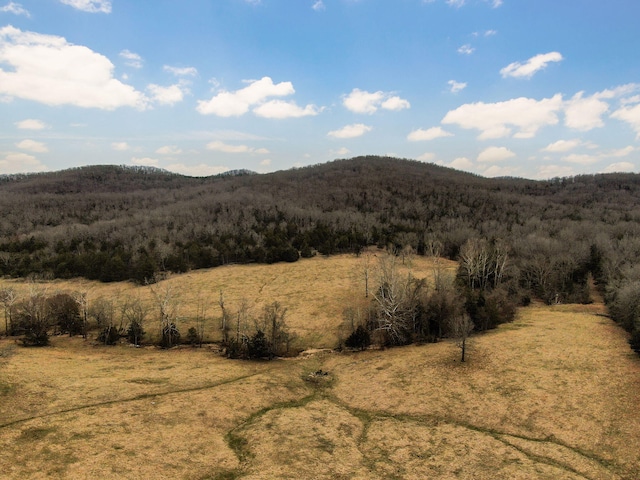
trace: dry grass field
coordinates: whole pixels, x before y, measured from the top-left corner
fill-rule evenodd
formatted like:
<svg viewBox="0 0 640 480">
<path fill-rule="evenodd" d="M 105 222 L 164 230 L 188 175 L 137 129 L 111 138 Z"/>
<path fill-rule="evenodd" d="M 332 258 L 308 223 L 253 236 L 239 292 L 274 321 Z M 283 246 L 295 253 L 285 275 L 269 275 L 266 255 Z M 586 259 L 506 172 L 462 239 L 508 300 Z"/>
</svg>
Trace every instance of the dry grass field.
<svg viewBox="0 0 640 480">
<path fill-rule="evenodd" d="M 334 348 L 338 341 L 339 326 L 343 321 L 344 306 L 356 306 L 362 303 L 365 293 L 365 265 L 368 261 L 371 278 L 375 275 L 376 260 L 385 253 L 374 249 L 364 256 L 344 255 L 329 257 L 318 256 L 293 263 L 280 263 L 272 265 L 231 265 L 174 276 L 153 286 L 140 286 L 127 282 L 106 284 L 81 280 L 39 282 L 35 286 L 51 294 L 58 292 L 86 292 L 89 303 L 105 297 L 119 304 L 129 299 L 139 299 L 149 308 L 149 316 L 145 323 L 148 341 L 158 340 L 160 323 L 154 320 L 159 315 L 151 289 L 163 294 L 169 289 L 177 306 L 178 326 L 183 335 L 194 325 L 199 306 L 205 310 L 205 341 L 217 341 L 221 340 L 220 319 L 222 314 L 218 303 L 222 291 L 226 308 L 233 312 L 238 310 L 243 300 L 248 304 L 250 317 L 259 318 L 265 306 L 277 301 L 287 309 L 286 322 L 298 339 L 293 344 L 293 349 L 322 348 Z M 416 256 L 406 263 L 415 277 L 431 279 L 434 259 Z M 12 287 L 22 296 L 27 295 L 33 284 L 23 281 L 0 279 L 0 288 Z M 457 263 L 439 259 L 444 269 L 451 273 L 455 271 Z"/>
<path fill-rule="evenodd" d="M 78 338 L 54 337 L 50 347 L 25 349 L 4 338 L 0 343 L 0 477 L 10 479 L 68 478 L 183 479 L 624 479 L 640 479 L 640 360 L 627 348 L 625 333 L 605 317 L 601 303 L 588 306 L 534 306 L 521 310 L 515 322 L 471 339 L 468 362 L 460 364 L 458 348 L 451 342 L 356 353 L 317 352 L 271 362 L 232 361 L 220 357 L 208 349 L 183 348 L 164 351 L 155 348 L 103 347 Z M 288 265 L 233 267 L 190 274 L 190 280 L 223 287 L 230 303 L 245 295 L 257 304 L 261 286 L 264 301 L 278 300 L 289 308 L 289 321 L 303 339 L 329 345 L 341 320 L 341 303 L 359 283 L 349 264 L 359 259 L 342 257 L 336 260 L 320 258 Z M 184 299 L 198 291 L 183 278 L 175 277 L 176 287 L 184 288 Z M 332 275 L 332 285 L 323 285 L 310 274 L 324 269 Z M 105 287 L 123 291 L 123 285 Z M 320 369 L 328 375 L 313 375 Z"/>
</svg>

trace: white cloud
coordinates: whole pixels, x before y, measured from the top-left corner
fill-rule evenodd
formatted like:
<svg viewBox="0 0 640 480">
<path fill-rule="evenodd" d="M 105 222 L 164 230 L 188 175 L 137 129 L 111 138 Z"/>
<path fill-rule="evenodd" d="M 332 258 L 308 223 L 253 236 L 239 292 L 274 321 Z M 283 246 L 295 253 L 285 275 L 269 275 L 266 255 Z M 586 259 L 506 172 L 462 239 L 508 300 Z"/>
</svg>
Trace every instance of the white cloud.
<svg viewBox="0 0 640 480">
<path fill-rule="evenodd" d="M 214 141 L 207 144 L 206 147 L 209 150 L 222 152 L 227 153 L 243 153 L 264 154 L 268 154 L 269 152 L 267 149 L 263 148 L 256 149 L 245 145 L 235 145 L 227 144 L 221 141 Z"/>
<path fill-rule="evenodd" d="M 450 92 L 453 93 L 457 93 L 461 91 L 467 87 L 467 83 L 462 82 L 458 82 L 454 80 L 450 80 L 449 79 L 448 84 L 450 87 Z"/>
<path fill-rule="evenodd" d="M 489 1 L 491 3 L 492 7 L 492 8 L 496 8 L 500 7 L 503 3 L 503 0 L 486 0 Z"/>
<path fill-rule="evenodd" d="M 501 75 L 505 78 L 509 77 L 520 78 L 531 78 L 534 74 L 543 69 L 551 62 L 559 62 L 563 60 L 562 55 L 558 52 L 550 52 L 545 54 L 539 54 L 531 58 L 524 63 L 516 62 L 512 63 L 500 70 Z"/>
<path fill-rule="evenodd" d="M 558 94 L 551 98 L 537 100 L 523 97 L 502 102 L 492 103 L 477 102 L 463 105 L 454 110 L 448 112 L 442 120 L 442 124 L 454 124 L 466 129 L 476 129 L 480 131 L 479 139 L 493 139 L 511 136 L 514 127 L 519 130 L 512 137 L 517 138 L 532 138 L 541 127 L 558 124 L 558 113 L 563 106 L 562 95 Z"/>
<path fill-rule="evenodd" d="M 442 129 L 442 127 L 433 127 L 425 130 L 421 129 L 414 130 L 406 137 L 410 141 L 428 141 L 433 140 L 438 138 L 447 137 L 453 136 L 453 134 Z"/>
<path fill-rule="evenodd" d="M 640 104 L 630 107 L 625 106 L 617 110 L 611 114 L 611 118 L 617 119 L 625 122 L 629 124 L 634 131 L 636 132 L 637 136 L 636 138 L 640 139 Z"/>
<path fill-rule="evenodd" d="M 164 65 L 163 70 L 168 72 L 176 76 L 196 76 L 198 72 L 195 67 L 175 67 Z"/>
<path fill-rule="evenodd" d="M 393 96 L 382 102 L 381 107 L 384 109 L 394 111 L 399 111 L 405 109 L 410 109 L 410 103 L 405 99 L 403 99 L 398 96 Z"/>
<path fill-rule="evenodd" d="M 314 105 L 308 105 L 303 108 L 299 107 L 295 102 L 288 102 L 281 100 L 272 100 L 267 102 L 266 102 L 253 109 L 254 114 L 263 118 L 277 119 L 298 118 L 308 116 L 316 116 L 322 110 Z"/>
<path fill-rule="evenodd" d="M 34 119 L 28 119 L 21 121 L 15 123 L 18 129 L 33 130 L 42 130 L 47 128 L 46 124 L 40 120 Z"/>
<path fill-rule="evenodd" d="M 622 148 L 603 153 L 602 156 L 607 158 L 616 157 L 625 157 L 636 151 L 636 148 L 632 146 L 629 146 Z"/>
<path fill-rule="evenodd" d="M 157 155 L 158 154 L 165 155 L 178 155 L 182 153 L 182 150 L 176 146 L 162 146 L 156 150 Z"/>
<path fill-rule="evenodd" d="M 142 68 L 142 58 L 140 55 L 125 49 L 119 53 L 119 56 L 126 60 L 125 64 L 130 67 L 138 69 Z"/>
<path fill-rule="evenodd" d="M 9 174 L 26 173 L 47 171 L 49 169 L 35 157 L 24 153 L 19 153 L 11 152 L 0 158 L 0 174 Z"/>
<path fill-rule="evenodd" d="M 18 148 L 36 153 L 44 153 L 48 152 L 48 149 L 44 143 L 28 139 L 26 139 L 16 144 Z"/>
<path fill-rule="evenodd" d="M 125 142 L 114 142 L 111 144 L 111 148 L 116 151 L 126 151 L 130 149 L 130 146 Z"/>
<path fill-rule="evenodd" d="M 362 124 L 351 124 L 353 125 L 348 125 L 338 130 L 330 131 L 327 135 L 331 137 L 345 139 L 350 138 L 354 138 L 359 137 L 372 130 L 373 127 Z"/>
<path fill-rule="evenodd" d="M 549 152 L 566 152 L 574 149 L 583 144 L 579 139 L 574 139 L 572 140 L 560 140 L 550 144 L 543 148 L 542 151 Z"/>
<path fill-rule="evenodd" d="M 610 173 L 629 172 L 633 172 L 637 169 L 634 164 L 629 162 L 618 162 L 609 165 L 602 170 L 602 173 Z"/>
<path fill-rule="evenodd" d="M 474 165 L 472 161 L 465 157 L 460 157 L 455 159 L 448 165 L 452 168 L 453 168 L 461 170 L 468 170 L 472 169 Z"/>
<path fill-rule="evenodd" d="M 146 107 L 147 101 L 146 97 L 132 87 L 113 78 L 113 64 L 105 57 L 85 47 L 70 44 L 62 37 L 22 31 L 11 26 L 0 28 L 0 63 L 10 66 L 11 70 L 0 69 L 0 93 L 51 105 L 73 105 L 81 107 L 111 110 L 124 106 L 133 106 L 141 109 Z"/>
<path fill-rule="evenodd" d="M 71 6 L 79 10 L 91 13 L 111 13 L 111 0 L 59 0 L 64 4 Z"/>
<path fill-rule="evenodd" d="M 486 30 L 483 35 L 486 37 L 488 37 L 496 35 L 498 32 L 495 30 L 489 29 L 491 30 Z"/>
<path fill-rule="evenodd" d="M 511 166 L 504 166 L 493 165 L 482 171 L 482 175 L 486 177 L 499 177 L 512 176 L 519 170 Z"/>
<path fill-rule="evenodd" d="M 450 6 L 452 6 L 458 8 L 462 7 L 465 3 L 466 0 L 446 0 L 446 3 Z"/>
<path fill-rule="evenodd" d="M 584 92 L 581 91 L 574 95 L 571 100 L 566 101 L 564 106 L 565 112 L 565 125 L 571 128 L 583 131 L 587 131 L 599 127 L 603 127 L 604 123 L 600 117 L 609 110 L 609 104 L 599 99 L 598 94 L 586 98 L 582 97 Z"/>
<path fill-rule="evenodd" d="M 213 166 L 205 164 L 191 165 L 189 166 L 182 163 L 170 164 L 166 169 L 173 172 L 189 176 L 201 177 L 217 175 L 229 171 L 230 169 L 224 166 Z"/>
<path fill-rule="evenodd" d="M 484 150 L 478 155 L 477 161 L 481 163 L 493 163 L 503 161 L 516 156 L 516 154 L 510 150 L 504 147 L 489 147 Z"/>
<path fill-rule="evenodd" d="M 316 1 L 315 1 L 312 7 L 313 10 L 317 11 L 321 11 L 325 9 L 325 6 L 322 0 L 318 0 Z"/>
<path fill-rule="evenodd" d="M 270 159 L 265 159 L 260 162 L 261 167 L 262 166 L 270 166 L 272 162 L 272 160 Z"/>
<path fill-rule="evenodd" d="M 350 150 L 345 147 L 343 147 L 337 150 L 331 150 L 331 152 L 330 152 L 332 155 L 345 156 L 349 154 L 350 152 Z"/>
<path fill-rule="evenodd" d="M 640 95 L 637 95 L 627 98 L 621 100 L 621 104 L 624 105 L 639 103 L 640 103 Z"/>
<path fill-rule="evenodd" d="M 25 16 L 29 18 L 31 16 L 28 10 L 24 9 L 22 5 L 14 2 L 9 2 L 8 4 L 0 8 L 0 12 L 5 13 L 11 13 L 17 15 L 21 15 Z"/>
<path fill-rule="evenodd" d="M 160 86 L 155 84 L 151 84 L 147 86 L 152 98 L 156 102 L 163 105 L 173 105 L 180 102 L 184 99 L 185 89 L 182 85 L 175 84 L 167 87 Z"/>
<path fill-rule="evenodd" d="M 355 113 L 369 114 L 373 114 L 380 108 L 391 110 L 400 110 L 410 108 L 410 103 L 406 100 L 387 92 L 379 91 L 371 93 L 357 88 L 354 88 L 350 94 L 343 96 L 343 105 L 349 110 Z"/>
<path fill-rule="evenodd" d="M 466 55 L 471 55 L 475 50 L 476 49 L 469 44 L 465 44 L 465 45 L 460 46 L 457 50 L 458 53 Z"/>
<path fill-rule="evenodd" d="M 157 167 L 159 164 L 159 160 L 157 159 L 146 157 L 141 158 L 133 157 L 132 156 L 131 162 L 132 164 L 142 166 L 150 166 Z"/>
<path fill-rule="evenodd" d="M 571 163 L 582 165 L 592 165 L 598 161 L 598 156 L 585 154 L 570 154 L 561 158 L 563 159 L 561 160 Z"/>
<path fill-rule="evenodd" d="M 551 165 L 544 165 L 539 167 L 537 171 L 536 178 L 541 179 L 545 179 L 571 176 L 575 174 L 574 168 L 569 166 Z"/>
<path fill-rule="evenodd" d="M 197 111 L 205 115 L 212 114 L 223 117 L 241 116 L 249 111 L 250 107 L 261 104 L 270 97 L 279 97 L 293 95 L 295 91 L 291 82 L 282 82 L 275 85 L 270 77 L 264 77 L 259 80 L 248 81 L 248 86 L 233 92 L 225 91 L 221 91 L 211 99 L 207 101 L 202 100 L 198 102 Z"/>
<path fill-rule="evenodd" d="M 433 162 L 436 157 L 436 153 L 426 152 L 416 158 L 417 160 L 427 162 Z"/>
</svg>

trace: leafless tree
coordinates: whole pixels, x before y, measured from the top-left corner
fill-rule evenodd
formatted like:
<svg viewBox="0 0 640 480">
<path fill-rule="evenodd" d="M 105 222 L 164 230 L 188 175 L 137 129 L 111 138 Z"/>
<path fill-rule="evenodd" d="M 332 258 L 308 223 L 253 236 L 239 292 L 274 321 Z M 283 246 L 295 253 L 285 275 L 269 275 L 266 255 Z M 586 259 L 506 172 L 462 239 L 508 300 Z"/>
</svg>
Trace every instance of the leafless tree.
<svg viewBox="0 0 640 480">
<path fill-rule="evenodd" d="M 14 288 L 10 287 L 7 287 L 0 290 L 0 301 L 3 305 L 4 309 L 5 329 L 5 335 L 9 337 L 10 331 L 9 325 L 10 326 L 12 322 L 13 309 L 18 298 L 17 294 Z"/>
<path fill-rule="evenodd" d="M 451 327 L 451 332 L 458 341 L 458 345 L 461 350 L 461 362 L 465 362 L 466 358 L 467 342 L 469 337 L 473 330 L 474 326 L 470 317 L 465 312 L 464 314 L 458 315 L 452 318 Z"/>
</svg>

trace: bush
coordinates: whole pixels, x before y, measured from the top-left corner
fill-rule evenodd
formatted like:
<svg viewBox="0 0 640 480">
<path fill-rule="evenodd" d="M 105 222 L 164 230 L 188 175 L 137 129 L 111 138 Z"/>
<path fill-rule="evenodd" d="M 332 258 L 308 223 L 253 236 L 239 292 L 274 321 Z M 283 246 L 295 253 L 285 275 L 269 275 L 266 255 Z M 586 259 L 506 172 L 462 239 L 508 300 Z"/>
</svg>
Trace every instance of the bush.
<svg viewBox="0 0 640 480">
<path fill-rule="evenodd" d="M 171 348 L 176 345 L 180 343 L 180 334 L 178 329 L 175 323 L 170 323 L 164 327 L 162 331 L 162 336 L 160 344 L 161 348 Z"/>
<path fill-rule="evenodd" d="M 371 337 L 369 332 L 364 326 L 360 325 L 351 333 L 345 342 L 345 346 L 349 348 L 358 349 L 362 351 L 367 349 L 371 343 Z"/>
<path fill-rule="evenodd" d="M 115 345 L 119 341 L 120 337 L 120 331 L 116 327 L 112 326 L 107 326 L 102 329 L 97 337 L 97 341 L 106 345 Z"/>
<path fill-rule="evenodd" d="M 188 330 L 186 339 L 189 344 L 194 347 L 200 344 L 200 337 L 196 328 L 191 326 Z"/>
<path fill-rule="evenodd" d="M 131 322 L 127 330 L 127 338 L 129 342 L 135 345 L 139 345 L 146 332 L 144 331 L 141 323 L 137 321 L 131 321 Z"/>
<path fill-rule="evenodd" d="M 640 329 L 636 329 L 632 334 L 630 340 L 629 338 L 629 343 L 631 347 L 636 353 L 640 355 Z"/>
<path fill-rule="evenodd" d="M 253 359 L 262 358 L 271 358 L 271 353 L 270 344 L 263 331 L 259 329 L 251 339 L 250 337 L 247 348 L 248 357 Z"/>
</svg>

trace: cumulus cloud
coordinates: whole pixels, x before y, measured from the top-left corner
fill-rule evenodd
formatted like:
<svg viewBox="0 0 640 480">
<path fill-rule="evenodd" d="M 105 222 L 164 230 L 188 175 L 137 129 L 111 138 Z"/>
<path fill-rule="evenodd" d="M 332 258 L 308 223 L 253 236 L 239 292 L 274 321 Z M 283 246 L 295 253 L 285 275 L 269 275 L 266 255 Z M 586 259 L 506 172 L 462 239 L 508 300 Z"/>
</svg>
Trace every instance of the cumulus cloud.
<svg viewBox="0 0 640 480">
<path fill-rule="evenodd" d="M 8 4 L 0 8 L 0 12 L 5 13 L 12 13 L 12 14 L 25 16 L 29 18 L 31 16 L 29 12 L 20 4 L 13 2 L 9 2 Z"/>
<path fill-rule="evenodd" d="M 261 167 L 262 166 L 270 166 L 272 162 L 272 160 L 270 159 L 265 159 L 260 162 Z"/>
<path fill-rule="evenodd" d="M 157 167 L 159 164 L 159 160 L 154 158 L 146 157 L 139 158 L 137 157 L 132 157 L 131 162 L 132 164 L 142 166 L 150 166 Z"/>
<path fill-rule="evenodd" d="M 457 93 L 461 91 L 467 87 L 467 83 L 462 82 L 458 82 L 454 80 L 449 80 L 448 83 L 450 90 L 451 93 Z"/>
<path fill-rule="evenodd" d="M 339 138 L 343 139 L 354 138 L 359 137 L 372 130 L 373 127 L 362 124 L 351 124 L 353 125 L 348 125 L 338 130 L 330 131 L 327 135 L 334 138 Z"/>
<path fill-rule="evenodd" d="M 343 147 L 336 150 L 331 150 L 330 152 L 332 155 L 345 156 L 349 154 L 350 152 L 350 150 L 345 147 Z"/>
<path fill-rule="evenodd" d="M 373 114 L 380 108 L 397 111 L 400 110 L 410 108 L 410 103 L 406 100 L 394 95 L 389 92 L 378 91 L 373 93 L 355 88 L 347 95 L 343 96 L 343 105 L 349 110 L 355 113 L 369 114 Z"/>
<path fill-rule="evenodd" d="M 264 154 L 268 154 L 269 152 L 267 149 L 263 148 L 258 149 L 244 145 L 234 145 L 225 143 L 221 141 L 214 141 L 207 144 L 206 147 L 209 150 L 222 152 L 227 153 L 245 153 Z"/>
<path fill-rule="evenodd" d="M 481 163 L 491 163 L 500 162 L 516 156 L 516 154 L 510 150 L 505 147 L 489 147 L 484 150 L 478 155 L 477 161 Z"/>
<path fill-rule="evenodd" d="M 71 6 L 79 10 L 91 13 L 111 13 L 111 0 L 59 0 L 64 4 Z"/>
<path fill-rule="evenodd" d="M 569 166 L 553 165 L 544 165 L 539 167 L 537 171 L 536 178 L 541 179 L 545 179 L 571 176 L 575 174 L 574 168 Z"/>
<path fill-rule="evenodd" d="M 455 159 L 448 165 L 452 168 L 453 168 L 461 170 L 468 170 L 472 169 L 474 165 L 472 161 L 465 157 L 459 157 Z"/>
<path fill-rule="evenodd" d="M 158 154 L 165 155 L 178 155 L 182 153 L 182 150 L 176 146 L 162 146 L 156 150 L 157 155 Z"/>
<path fill-rule="evenodd" d="M 436 154 L 431 152 L 425 152 L 416 158 L 417 160 L 427 162 L 433 162 L 436 158 Z"/>
<path fill-rule="evenodd" d="M 308 116 L 314 116 L 320 113 L 321 109 L 313 105 L 308 105 L 303 108 L 292 102 L 288 102 L 281 100 L 271 100 L 260 105 L 253 109 L 254 114 L 263 118 L 277 119 L 298 118 Z"/>
<path fill-rule="evenodd" d="M 563 107 L 562 96 L 558 94 L 551 98 L 537 100 L 523 97 L 502 102 L 492 103 L 477 102 L 463 105 L 454 110 L 448 112 L 442 120 L 442 124 L 453 124 L 465 129 L 476 129 L 480 131 L 479 139 L 493 139 L 511 136 L 515 138 L 532 138 L 541 127 L 558 124 L 558 113 Z M 518 129 L 514 134 L 513 128 Z"/>
<path fill-rule="evenodd" d="M 46 171 L 49 169 L 35 157 L 28 154 L 22 153 L 8 152 L 4 157 L 0 157 L 0 174 L 34 173 Z"/>
<path fill-rule="evenodd" d="M 543 69 L 550 63 L 555 62 L 559 62 L 563 60 L 562 55 L 558 52 L 551 52 L 544 54 L 539 54 L 531 58 L 524 63 L 516 62 L 512 63 L 500 70 L 501 75 L 505 78 L 509 77 L 518 78 L 531 78 L 534 74 Z"/>
<path fill-rule="evenodd" d="M 198 177 L 203 177 L 217 175 L 231 170 L 225 166 L 213 166 L 202 163 L 197 165 L 186 165 L 182 163 L 167 165 L 167 170 L 184 175 Z"/>
<path fill-rule="evenodd" d="M 195 67 L 175 67 L 164 65 L 163 70 L 172 74 L 179 77 L 188 76 L 196 76 L 198 72 Z"/>
<path fill-rule="evenodd" d="M 461 46 L 457 49 L 458 54 L 459 53 L 465 55 L 471 55 L 475 50 L 476 49 L 469 44 L 466 44 Z"/>
<path fill-rule="evenodd" d="M 321 11 L 325 9 L 325 6 L 322 0 L 316 0 L 312 6 L 312 9 L 316 11 Z"/>
<path fill-rule="evenodd" d="M 127 142 L 114 142 L 111 144 L 111 148 L 116 151 L 126 151 L 130 149 L 130 147 Z"/>
<path fill-rule="evenodd" d="M 550 144 L 543 148 L 542 151 L 555 153 L 556 152 L 566 152 L 574 149 L 583 144 L 579 139 L 574 139 L 572 140 L 560 140 Z"/>
<path fill-rule="evenodd" d="M 598 156 L 585 154 L 570 154 L 561 158 L 562 160 L 570 163 L 573 163 L 585 166 L 594 164 L 599 160 Z"/>
<path fill-rule="evenodd" d="M 636 168 L 634 164 L 630 162 L 618 162 L 609 165 L 602 170 L 602 173 L 610 173 L 629 172 L 633 172 Z"/>
<path fill-rule="evenodd" d="M 600 117 L 609 110 L 609 104 L 601 99 L 597 94 L 590 97 L 584 98 L 584 92 L 580 91 L 569 100 L 565 102 L 565 125 L 578 130 L 587 131 L 599 127 L 603 127 L 604 123 Z"/>
<path fill-rule="evenodd" d="M 629 124 L 634 131 L 636 132 L 637 136 L 636 138 L 640 139 L 640 104 L 631 107 L 627 106 L 620 108 L 611 114 L 611 117 L 625 122 Z"/>
<path fill-rule="evenodd" d="M 147 85 L 147 87 L 154 102 L 164 105 L 173 105 L 180 102 L 184 99 L 184 95 L 187 90 L 183 85 L 176 84 L 165 87 L 154 84 Z"/>
<path fill-rule="evenodd" d="M 428 141 L 433 140 L 438 138 L 447 137 L 453 136 L 453 134 L 442 129 L 442 127 L 433 127 L 425 130 L 423 129 L 418 129 L 411 132 L 406 138 L 410 141 Z"/>
<path fill-rule="evenodd" d="M 248 112 L 251 107 L 263 103 L 270 97 L 280 97 L 292 95 L 295 91 L 291 82 L 282 82 L 275 85 L 271 78 L 266 76 L 261 79 L 249 81 L 247 86 L 234 92 L 223 90 L 209 100 L 202 100 L 198 102 L 197 111 L 203 115 L 213 114 L 222 117 L 226 117 L 241 116 Z"/>
<path fill-rule="evenodd" d="M 113 78 L 114 66 L 106 57 L 93 51 L 86 47 L 70 44 L 62 37 L 22 31 L 11 26 L 0 28 L 0 64 L 11 66 L 11 70 L 0 69 L 0 93 L 49 105 L 73 105 L 81 107 L 111 110 L 125 106 L 130 106 L 142 109 L 147 106 L 147 98 L 132 87 Z"/>
<path fill-rule="evenodd" d="M 28 139 L 19 142 L 15 145 L 21 149 L 36 153 L 44 153 L 48 152 L 47 146 L 43 143 Z"/>
<path fill-rule="evenodd" d="M 40 120 L 34 119 L 28 119 L 21 121 L 15 123 L 18 129 L 31 130 L 42 130 L 47 128 L 46 124 Z"/>
</svg>

